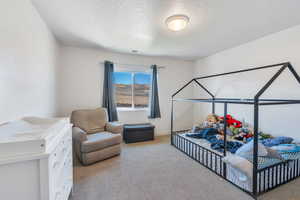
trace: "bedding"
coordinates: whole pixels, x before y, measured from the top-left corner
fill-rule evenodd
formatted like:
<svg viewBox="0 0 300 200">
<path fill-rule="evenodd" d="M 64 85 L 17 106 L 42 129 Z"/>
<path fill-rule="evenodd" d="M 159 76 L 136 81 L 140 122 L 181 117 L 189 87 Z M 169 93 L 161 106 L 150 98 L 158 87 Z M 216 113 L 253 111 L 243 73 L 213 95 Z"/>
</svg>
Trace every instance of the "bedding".
<svg viewBox="0 0 300 200">
<path fill-rule="evenodd" d="M 230 165 L 241 172 L 249 178 L 251 179 L 253 174 L 253 165 L 252 158 L 245 158 L 235 155 L 230 155 L 225 157 L 224 156 L 223 161 L 226 163 Z M 273 158 L 263 157 L 258 157 L 258 169 L 263 169 L 269 166 L 275 165 L 276 164 L 282 162 L 282 160 L 277 159 Z"/>
<path fill-rule="evenodd" d="M 239 143 L 241 142 L 233 141 L 227 141 L 226 144 L 226 148 L 229 152 L 234 153 L 244 144 Z M 220 139 L 218 140 L 217 140 L 212 143 L 211 144 L 211 148 L 216 150 L 220 152 L 224 152 L 225 147 L 224 146 L 224 141 Z"/>
<path fill-rule="evenodd" d="M 300 152 L 291 152 L 287 153 L 281 153 L 281 157 L 282 156 L 284 160 L 295 160 L 300 159 Z"/>
<path fill-rule="evenodd" d="M 300 152 L 300 146 L 299 146 L 295 144 L 282 144 L 275 146 L 271 147 L 271 149 L 278 151 L 280 153 L 295 153 Z"/>
<path fill-rule="evenodd" d="M 282 137 L 271 138 L 260 140 L 259 141 L 258 145 L 259 167 L 260 168 L 266 167 L 270 165 L 275 164 L 284 160 L 291 160 L 300 158 L 300 146 L 293 144 L 282 144 L 285 143 L 290 143 L 293 139 L 289 137 L 281 136 Z M 210 145 L 208 146 L 212 149 L 222 153 L 224 152 L 224 145 L 223 136 L 219 134 L 218 130 L 214 128 L 204 128 L 202 129 L 194 129 L 192 133 L 187 133 L 184 135 L 190 138 L 200 139 L 204 139 L 208 141 Z M 245 144 L 239 141 L 234 140 L 229 136 L 226 144 L 227 146 L 227 151 L 231 153 L 236 153 L 237 156 L 240 156 L 252 162 L 253 162 L 253 140 L 252 140 Z M 268 147 L 272 145 L 272 148 Z"/>
<path fill-rule="evenodd" d="M 281 160 L 285 160 L 284 159 L 279 152 L 275 150 L 268 147 L 266 147 L 268 154 L 265 156 L 268 157 L 273 158 Z"/>
<path fill-rule="evenodd" d="M 196 133 L 200 131 L 201 131 L 202 128 L 198 126 L 195 125 L 195 127 L 194 125 L 191 131 L 191 133 Z"/>
<path fill-rule="evenodd" d="M 270 166 L 283 161 L 283 159 L 279 154 L 273 155 L 271 157 L 271 155 L 268 149 L 262 145 L 260 146 L 261 152 L 259 153 L 258 162 L 258 169 L 262 169 L 266 167 Z M 227 154 L 228 156 L 235 155 L 235 157 L 240 157 L 244 160 L 251 163 L 251 167 L 252 169 L 253 156 L 252 151 L 253 153 L 253 142 L 249 142 L 248 144 L 244 144 L 243 146 L 239 148 L 237 152 L 235 154 L 228 150 Z M 213 148 L 213 143 L 211 143 L 207 140 L 203 138 L 192 138 L 188 136 L 192 134 L 190 133 L 181 133 L 183 134 L 178 134 L 185 138 L 190 140 L 202 146 L 219 154 L 219 155 L 223 155 L 223 152 L 224 148 L 221 150 L 217 148 Z M 241 155 L 237 154 L 239 152 L 238 151 L 243 152 L 242 149 L 251 149 L 247 151 L 252 152 L 250 153 Z M 223 140 L 219 140 L 221 141 L 223 146 Z M 240 169 L 239 170 L 243 172 L 243 171 L 244 170 Z M 227 141 L 230 143 L 233 141 Z M 227 162 L 230 164 L 228 160 Z M 226 158 L 225 156 L 223 159 Z M 272 153 L 274 153 L 273 150 Z"/>
<path fill-rule="evenodd" d="M 254 146 L 253 141 L 253 131 L 251 128 L 242 126 L 238 128 L 230 126 L 227 129 L 227 156 L 222 158 L 223 163 L 227 163 L 227 179 L 246 190 L 252 191 L 253 160 L 253 150 Z M 280 169 L 281 172 L 273 172 L 273 167 L 267 168 L 271 166 L 287 161 L 288 165 L 287 171 L 293 171 L 295 166 L 291 160 L 300 159 L 300 145 L 292 144 L 293 138 L 284 136 L 277 137 L 273 137 L 269 134 L 263 133 L 259 133 L 258 152 L 258 169 L 264 171 L 264 173 L 278 173 L 276 177 L 282 176 L 279 174 L 284 172 Z M 217 120 L 220 118 L 214 117 L 212 121 L 212 117 L 208 116 L 207 123 L 203 122 L 202 126 L 194 126 L 191 133 L 185 133 L 180 135 L 198 144 L 211 151 L 218 152 L 219 155 L 223 156 L 224 150 L 224 124 L 222 124 L 222 120 Z M 259 186 L 266 188 L 272 187 L 273 181 L 269 176 L 266 180 L 266 181 Z M 221 173 L 222 169 L 222 165 L 217 165 L 219 172 Z M 214 166 L 214 160 L 211 160 L 212 163 L 207 163 L 205 164 Z M 262 174 L 258 173 L 258 178 Z M 279 177 L 277 182 L 281 181 Z"/>
<path fill-rule="evenodd" d="M 252 128 L 245 126 L 241 123 L 238 128 L 227 123 L 228 127 L 226 130 L 227 140 L 226 146 L 227 156 L 223 157 L 224 153 L 224 123 L 222 119 L 216 115 L 209 115 L 204 123 L 198 126 L 194 126 L 191 132 L 181 133 L 177 134 L 186 139 L 178 137 L 174 137 L 174 145 L 189 156 L 219 175 L 224 177 L 227 180 L 247 191 L 252 192 L 253 186 L 252 180 L 253 178 L 253 152 L 254 144 L 253 140 L 254 132 Z M 264 192 L 277 186 L 300 175 L 300 165 L 298 164 L 300 159 L 300 145 L 295 144 L 291 144 L 294 140 L 290 137 L 281 136 L 279 137 L 274 137 L 261 131 L 258 135 L 258 149 L 257 166 L 259 171 L 257 171 L 257 192 Z M 194 142 L 190 144 L 187 140 Z M 197 143 L 199 146 L 192 144 Z M 224 171 L 226 169 L 226 175 Z"/>
<path fill-rule="evenodd" d="M 252 172 L 253 166 L 250 159 L 242 158 L 234 154 L 227 152 L 227 157 L 222 158 L 222 163 L 227 163 L 226 173 L 227 171 L 227 179 L 236 185 L 248 191 L 252 192 Z M 177 134 L 184 138 L 193 142 L 223 157 L 223 153 L 220 152 L 211 148 L 211 144 L 207 140 L 188 137 L 187 135 L 192 133 L 181 133 Z M 268 166 L 270 166 L 283 161 L 278 159 L 272 159 L 268 157 L 258 157 L 258 169 L 262 169 Z M 178 148 L 185 152 L 189 152 L 189 155 L 191 155 L 197 159 L 200 159 L 201 162 L 203 158 L 203 153 L 208 154 L 205 151 L 199 152 L 196 148 L 188 149 L 188 145 L 179 145 Z M 222 171 L 223 165 L 220 164 L 219 160 L 211 159 L 206 160 L 204 155 L 204 161 L 207 161 L 206 166 L 212 166 L 211 169 L 220 175 Z M 272 187 L 272 184 L 274 184 L 274 179 L 273 182 L 271 178 L 265 180 L 264 184 L 264 188 Z M 295 166 L 293 163 L 288 164 L 287 170 L 292 172 L 295 171 Z M 273 173 L 272 168 L 265 170 L 266 175 L 270 172 L 271 175 Z M 300 173 L 300 164 L 298 169 Z M 278 180 L 280 174 L 278 171 Z M 193 149 L 193 153 L 189 151 Z M 262 183 L 259 187 L 263 187 Z M 233 160 L 237 157 L 238 160 Z M 283 171 L 281 171 L 283 177 Z M 176 147 L 176 141 L 175 144 Z M 259 174 L 258 177 L 259 180 Z"/>
<path fill-rule="evenodd" d="M 275 146 L 271 147 L 271 149 L 278 152 L 284 160 L 293 160 L 300 159 L 300 146 L 296 144 L 282 144 Z"/>
<path fill-rule="evenodd" d="M 251 162 L 248 160 L 242 157 L 238 156 L 231 154 L 233 155 L 229 155 L 223 158 L 223 162 L 226 162 L 224 163 L 229 164 L 236 169 L 237 169 L 241 172 L 248 177 L 252 177 L 252 171 L 253 167 Z"/>
<path fill-rule="evenodd" d="M 254 145 L 253 144 L 253 140 L 244 145 L 236 151 L 236 155 L 243 157 L 249 157 L 253 156 L 253 149 Z M 258 145 L 258 156 L 266 156 L 268 153 L 265 147 L 259 142 Z"/>
<path fill-rule="evenodd" d="M 263 145 L 269 147 L 276 146 L 282 144 L 288 144 L 292 143 L 293 139 L 294 138 L 282 136 L 279 136 L 279 137 L 264 139 L 261 141 Z"/>
<path fill-rule="evenodd" d="M 263 169 L 269 166 L 271 166 L 284 161 L 289 161 L 293 160 L 300 159 L 300 148 L 298 145 L 292 144 L 282 144 L 282 145 L 274 147 L 274 149 L 270 148 L 266 147 L 267 151 L 268 152 L 266 156 L 258 156 L 258 169 Z M 253 161 L 253 155 L 250 154 L 244 155 L 241 157 L 235 154 L 236 155 L 233 155 L 227 156 L 223 158 L 224 162 L 225 162 L 238 170 L 243 173 L 250 178 L 252 177 L 252 173 L 251 171 L 253 167 L 252 165 Z M 282 149 L 284 146 L 284 150 L 282 150 L 276 151 L 275 149 Z M 237 160 L 240 162 L 239 165 L 236 164 Z M 286 149 L 287 146 L 290 147 L 289 149 Z M 290 168 L 294 166 L 289 166 Z M 251 169 L 249 172 L 249 168 Z"/>
<path fill-rule="evenodd" d="M 202 129 L 196 133 L 187 133 L 186 136 L 189 137 L 199 139 L 205 139 L 211 144 L 210 146 L 211 148 L 220 152 L 224 152 L 224 141 L 219 134 L 218 130 L 214 128 L 205 128 L 203 129 Z M 227 141 L 226 143 L 227 149 L 229 152 L 234 153 L 243 145 L 241 142 L 237 141 Z"/>
<path fill-rule="evenodd" d="M 268 164 L 266 164 L 262 161 L 264 160 L 268 161 L 267 162 L 273 159 L 274 162 L 270 162 L 273 163 L 277 160 L 282 161 L 280 160 L 284 160 L 282 156 L 275 150 L 265 146 L 261 144 L 260 140 L 258 143 L 258 156 L 260 160 L 262 160 L 259 164 L 264 166 L 264 165 L 268 166 Z M 254 146 L 253 141 L 250 142 L 244 145 L 236 151 L 236 155 L 244 158 L 250 161 L 251 162 L 253 162 L 253 150 Z"/>
<path fill-rule="evenodd" d="M 201 139 L 209 139 L 210 136 L 213 136 L 218 134 L 218 133 L 217 129 L 213 128 L 204 128 L 206 129 L 201 129 L 198 131 L 194 133 L 188 133 L 187 136 L 190 137 Z"/>
</svg>

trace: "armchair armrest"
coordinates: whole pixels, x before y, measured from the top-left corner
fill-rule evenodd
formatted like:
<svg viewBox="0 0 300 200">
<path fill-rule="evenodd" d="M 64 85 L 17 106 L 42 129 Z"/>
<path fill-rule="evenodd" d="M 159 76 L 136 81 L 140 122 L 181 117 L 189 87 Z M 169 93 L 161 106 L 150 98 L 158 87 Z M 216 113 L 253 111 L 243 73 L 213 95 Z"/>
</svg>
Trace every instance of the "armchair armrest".
<svg viewBox="0 0 300 200">
<path fill-rule="evenodd" d="M 75 141 L 80 143 L 87 140 L 87 137 L 86 132 L 81 129 L 77 127 L 73 127 L 72 130 L 73 136 L 73 140 L 75 140 Z"/>
<path fill-rule="evenodd" d="M 120 134 L 122 134 L 123 130 L 123 124 L 122 124 L 118 122 L 107 122 L 105 126 L 106 131 L 113 133 Z"/>
</svg>

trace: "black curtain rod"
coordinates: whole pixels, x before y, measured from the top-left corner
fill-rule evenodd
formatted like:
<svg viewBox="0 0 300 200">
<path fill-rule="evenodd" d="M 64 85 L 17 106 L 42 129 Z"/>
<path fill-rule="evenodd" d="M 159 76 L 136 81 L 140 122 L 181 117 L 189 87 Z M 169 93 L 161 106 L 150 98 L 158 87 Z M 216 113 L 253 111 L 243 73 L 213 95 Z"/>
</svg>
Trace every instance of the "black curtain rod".
<svg viewBox="0 0 300 200">
<path fill-rule="evenodd" d="M 112 63 L 118 65 L 133 66 L 137 66 L 141 67 L 141 66 L 145 67 L 149 67 L 150 69 L 151 65 L 139 64 L 130 64 L 120 63 L 114 62 Z M 163 66 L 158 66 L 157 64 L 157 68 L 160 69 L 164 69 L 167 67 Z M 104 62 L 100 62 L 100 64 L 104 64 Z"/>
</svg>

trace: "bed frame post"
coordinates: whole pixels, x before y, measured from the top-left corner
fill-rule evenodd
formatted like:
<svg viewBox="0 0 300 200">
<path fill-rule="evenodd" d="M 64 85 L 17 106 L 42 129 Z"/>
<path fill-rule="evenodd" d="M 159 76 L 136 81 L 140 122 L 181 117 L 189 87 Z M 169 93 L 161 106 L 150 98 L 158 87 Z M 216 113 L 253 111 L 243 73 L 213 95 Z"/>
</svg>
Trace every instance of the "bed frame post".
<svg viewBox="0 0 300 200">
<path fill-rule="evenodd" d="M 227 117 L 226 119 L 227 114 L 227 110 L 228 104 L 226 103 L 224 103 L 224 150 L 223 154 L 225 158 L 226 154 L 227 148 Z M 223 175 L 226 180 L 226 163 L 223 163 Z"/>
<path fill-rule="evenodd" d="M 291 64 L 292 63 L 287 63 L 287 66 L 288 68 L 294 76 L 300 85 L 300 78 L 298 74 L 295 70 Z"/>
<path fill-rule="evenodd" d="M 257 183 L 258 159 L 258 139 L 259 115 L 259 99 L 260 97 L 271 85 L 280 75 L 288 66 L 288 63 L 284 63 L 283 65 L 271 78 L 259 91 L 255 96 L 254 99 L 254 133 L 253 142 L 254 140 L 253 146 L 254 144 L 253 153 L 253 187 L 252 189 L 253 197 L 256 199 L 258 195 L 259 191 L 257 191 Z"/>
<path fill-rule="evenodd" d="M 174 107 L 173 109 L 174 105 L 173 96 L 171 100 L 172 101 L 171 104 L 171 145 L 174 145 L 173 140 L 173 111 Z"/>
<path fill-rule="evenodd" d="M 254 198 L 256 199 L 257 197 L 258 192 L 257 191 L 257 180 L 258 162 L 258 132 L 259 108 L 259 102 L 258 98 L 255 98 L 254 105 L 254 133 L 253 142 L 254 140 L 253 146 L 254 144 L 253 153 L 253 183 L 252 181 L 253 186 L 252 190 Z"/>
<path fill-rule="evenodd" d="M 213 99 L 212 108 L 212 114 L 215 114 L 215 97 L 211 98 Z"/>
</svg>

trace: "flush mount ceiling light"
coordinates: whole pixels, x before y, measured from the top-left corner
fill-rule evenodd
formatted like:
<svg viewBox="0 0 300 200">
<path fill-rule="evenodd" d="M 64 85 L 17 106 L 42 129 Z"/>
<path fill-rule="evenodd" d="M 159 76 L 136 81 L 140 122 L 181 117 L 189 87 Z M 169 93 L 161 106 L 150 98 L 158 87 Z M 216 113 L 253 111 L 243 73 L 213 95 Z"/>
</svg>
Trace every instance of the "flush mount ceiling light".
<svg viewBox="0 0 300 200">
<path fill-rule="evenodd" d="M 173 31 L 178 31 L 182 30 L 186 27 L 189 22 L 189 17 L 185 15 L 175 15 L 168 17 L 166 20 L 166 24 L 168 28 L 169 29 Z"/>
</svg>

